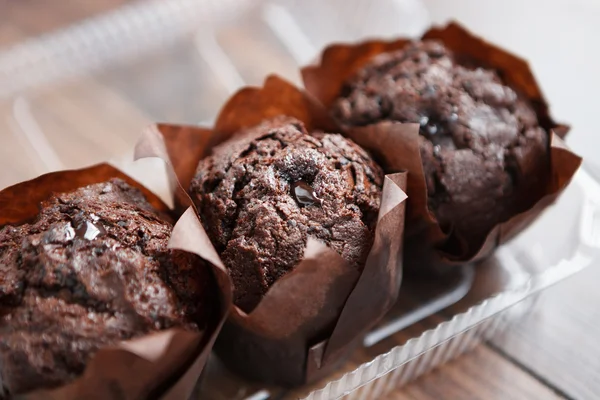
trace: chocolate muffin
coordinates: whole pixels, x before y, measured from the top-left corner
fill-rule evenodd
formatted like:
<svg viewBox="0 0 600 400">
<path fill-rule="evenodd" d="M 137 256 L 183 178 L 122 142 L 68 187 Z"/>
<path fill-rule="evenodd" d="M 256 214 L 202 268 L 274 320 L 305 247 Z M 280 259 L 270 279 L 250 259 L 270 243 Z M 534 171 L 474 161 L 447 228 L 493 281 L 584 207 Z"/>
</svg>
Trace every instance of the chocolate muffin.
<svg viewBox="0 0 600 400">
<path fill-rule="evenodd" d="M 549 175 L 548 134 L 539 124 L 535 111 L 525 98 L 504 84 L 499 73 L 457 58 L 438 41 L 420 41 L 407 45 L 403 50 L 378 55 L 345 83 L 338 98 L 332 105 L 332 115 L 346 127 L 364 126 L 381 121 L 411 122 L 420 124 L 420 151 L 427 187 L 429 208 L 446 231 L 455 230 L 470 243 L 481 242 L 495 225 L 531 207 L 544 191 Z"/>
<path fill-rule="evenodd" d="M 100 348 L 156 331 L 172 327 L 203 329 L 210 319 L 213 283 L 211 273 L 197 256 L 167 249 L 172 226 L 166 217 L 158 214 L 146 200 L 140 191 L 121 180 L 114 180 L 84 187 L 70 193 L 57 194 L 41 205 L 41 210 L 35 221 L 18 226 L 5 226 L 0 231 L 0 383 L 12 394 L 62 385 L 82 374 L 89 359 Z"/>
<path fill-rule="evenodd" d="M 309 134 L 301 122 L 292 118 L 278 117 L 241 132 L 229 140 L 214 148 L 212 155 L 200 161 L 194 178 L 191 183 L 190 192 L 199 212 L 207 233 L 233 278 L 235 304 L 246 312 L 252 311 L 273 283 L 295 267 L 302 258 L 309 235 L 326 243 L 357 269 L 362 268 L 372 244 L 373 232 L 377 217 L 384 173 L 363 149 L 339 135 L 316 132 Z"/>
</svg>

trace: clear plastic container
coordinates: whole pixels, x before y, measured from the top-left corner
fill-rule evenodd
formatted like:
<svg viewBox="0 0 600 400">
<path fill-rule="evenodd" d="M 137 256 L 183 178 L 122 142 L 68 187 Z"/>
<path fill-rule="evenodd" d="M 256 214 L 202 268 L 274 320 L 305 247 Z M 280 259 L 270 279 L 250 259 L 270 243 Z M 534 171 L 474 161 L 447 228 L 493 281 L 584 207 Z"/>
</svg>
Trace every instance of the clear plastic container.
<svg viewBox="0 0 600 400">
<path fill-rule="evenodd" d="M 275 72 L 299 85 L 298 66 L 314 60 L 323 46 L 334 41 L 350 41 L 369 36 L 417 35 L 429 25 L 428 13 L 419 0 L 384 0 L 376 2 L 340 0 L 269 0 L 250 2 L 230 0 L 165 0 L 134 3 L 66 29 L 18 45 L 0 53 L 0 161 L 3 171 L 0 188 L 52 170 L 79 167 L 108 159 L 123 167 L 142 128 L 154 120 L 193 124 L 210 122 L 224 100 L 242 85 L 261 83 L 266 74 Z M 251 383 L 232 375 L 213 357 L 196 395 L 202 398 L 231 399 L 305 398 L 310 399 L 377 398 L 474 347 L 478 342 L 490 338 L 527 314 L 540 291 L 586 268 L 600 257 L 600 185 L 586 170 L 585 164 L 561 198 L 527 230 L 497 251 L 493 257 L 477 266 L 467 265 L 436 281 L 405 280 L 397 306 L 366 338 L 363 345 L 340 371 L 316 384 L 290 391 Z M 160 166 L 146 161 L 127 171 L 154 189 L 164 188 L 165 178 Z"/>
</svg>

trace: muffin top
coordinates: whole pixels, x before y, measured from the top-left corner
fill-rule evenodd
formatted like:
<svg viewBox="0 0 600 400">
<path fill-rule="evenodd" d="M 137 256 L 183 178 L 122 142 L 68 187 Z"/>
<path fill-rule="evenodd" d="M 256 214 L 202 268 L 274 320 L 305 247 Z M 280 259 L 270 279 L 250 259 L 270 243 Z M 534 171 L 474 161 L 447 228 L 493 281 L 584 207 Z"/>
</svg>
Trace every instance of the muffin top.
<svg viewBox="0 0 600 400">
<path fill-rule="evenodd" d="M 231 139 L 214 148 L 212 155 L 200 161 L 189 191 L 198 209 L 206 231 L 230 272 L 234 283 L 234 298 L 236 305 L 247 312 L 251 311 L 274 282 L 292 269 L 303 257 L 308 235 L 326 243 L 357 269 L 362 268 L 372 244 L 372 236 L 378 213 L 383 177 L 381 169 L 362 148 L 339 135 L 316 132 L 309 134 L 301 122 L 292 118 L 279 117 L 240 132 Z"/>
<path fill-rule="evenodd" d="M 549 161 L 547 155 L 548 135 L 539 125 L 535 111 L 525 99 L 504 83 L 495 71 L 470 65 L 468 60 L 459 60 L 438 41 L 421 41 L 409 44 L 404 49 L 379 55 L 355 74 L 343 87 L 339 97 L 332 106 L 332 115 L 345 126 L 362 126 L 387 120 L 420 124 L 420 151 L 426 179 L 430 208 L 443 226 L 456 228 L 462 231 L 464 236 L 481 237 L 497 223 L 531 206 L 545 185 Z M 528 188 L 526 193 L 515 189 L 521 186 Z"/>
<path fill-rule="evenodd" d="M 0 379 L 12 393 L 63 384 L 82 373 L 87 359 L 98 348 L 156 330 L 177 326 L 194 329 L 203 327 L 209 319 L 212 281 L 210 272 L 198 257 L 182 252 L 166 249 L 172 227 L 165 217 L 157 214 L 139 191 L 120 179 L 83 187 L 71 193 L 56 194 L 43 204 L 35 222 L 18 226 L 5 226 L 0 231 Z"/>
</svg>

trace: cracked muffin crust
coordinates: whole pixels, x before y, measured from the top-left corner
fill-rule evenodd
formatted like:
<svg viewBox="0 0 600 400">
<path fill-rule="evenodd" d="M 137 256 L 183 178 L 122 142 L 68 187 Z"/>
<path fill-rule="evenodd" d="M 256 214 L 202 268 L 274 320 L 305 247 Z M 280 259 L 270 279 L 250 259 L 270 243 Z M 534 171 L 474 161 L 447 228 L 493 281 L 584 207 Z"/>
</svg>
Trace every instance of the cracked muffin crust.
<svg viewBox="0 0 600 400">
<path fill-rule="evenodd" d="M 544 189 L 548 178 L 548 133 L 539 126 L 535 111 L 527 101 L 504 83 L 495 71 L 471 65 L 468 60 L 459 60 L 438 41 L 422 41 L 409 44 L 404 49 L 377 56 L 345 83 L 338 98 L 332 105 L 332 114 L 344 127 L 363 126 L 386 120 L 420 123 L 419 147 L 426 180 L 429 207 L 445 230 L 455 229 L 469 241 L 482 241 L 495 225 L 532 206 Z"/>
<path fill-rule="evenodd" d="M 274 282 L 293 269 L 303 256 L 308 234 L 326 243 L 356 268 L 361 269 L 371 248 L 383 181 L 383 174 L 380 168 L 363 149 L 339 135 L 316 132 L 309 134 L 301 122 L 292 118 L 278 117 L 241 132 L 228 141 L 214 148 L 212 155 L 200 161 L 195 176 L 190 185 L 190 192 L 199 212 L 207 233 L 229 270 L 233 280 L 235 304 L 246 312 L 250 312 Z"/>
<path fill-rule="evenodd" d="M 87 361 L 99 348 L 154 331 L 177 326 L 187 329 L 202 329 L 210 318 L 212 275 L 199 258 L 187 253 L 166 249 L 173 225 L 155 211 L 139 191 L 121 180 L 114 180 L 84 187 L 70 193 L 56 194 L 42 205 L 36 221 L 18 226 L 4 226 L 0 232 L 0 382 L 13 394 L 65 384 L 83 373 Z"/>
</svg>

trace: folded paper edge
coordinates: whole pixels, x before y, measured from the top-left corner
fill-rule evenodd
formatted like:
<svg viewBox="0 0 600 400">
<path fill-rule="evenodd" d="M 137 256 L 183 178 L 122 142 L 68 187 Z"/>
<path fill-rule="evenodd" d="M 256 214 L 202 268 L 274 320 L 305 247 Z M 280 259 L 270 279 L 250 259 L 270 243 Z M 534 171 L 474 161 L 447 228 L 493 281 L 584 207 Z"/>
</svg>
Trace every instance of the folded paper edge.
<svg viewBox="0 0 600 400">
<path fill-rule="evenodd" d="M 394 217 L 393 213 L 400 214 L 396 216 L 404 221 L 404 215 L 407 196 L 405 192 L 408 172 L 400 172 L 392 174 L 386 175 L 382 192 L 380 211 L 378 218 L 378 223 L 375 229 L 374 242 L 361 275 L 349 296 L 333 331 L 328 340 L 319 365 L 322 367 L 331 360 L 334 353 L 345 346 L 350 344 L 352 340 L 347 343 L 340 344 L 336 343 L 337 338 L 345 336 L 339 330 L 347 331 L 347 326 L 351 325 L 348 321 L 354 318 L 349 308 L 356 302 L 355 297 L 360 296 L 362 301 L 362 307 L 367 308 L 370 306 L 364 304 L 364 299 L 357 289 L 364 285 L 374 272 L 373 268 L 378 267 L 378 260 L 373 253 L 383 251 L 380 246 L 389 246 L 395 244 L 400 245 L 396 250 L 398 258 L 395 262 L 402 261 L 402 248 L 403 226 L 397 227 L 400 231 L 389 232 L 385 219 Z M 394 303 L 398 295 L 399 286 L 389 284 L 389 292 L 384 300 L 385 305 L 378 316 L 373 316 L 372 320 L 366 325 L 361 326 L 353 336 L 354 340 L 364 333 L 384 315 Z M 401 265 L 386 265 L 389 273 L 398 272 L 402 275 L 402 270 Z M 389 238 L 395 235 L 401 236 L 399 242 Z"/>
</svg>

